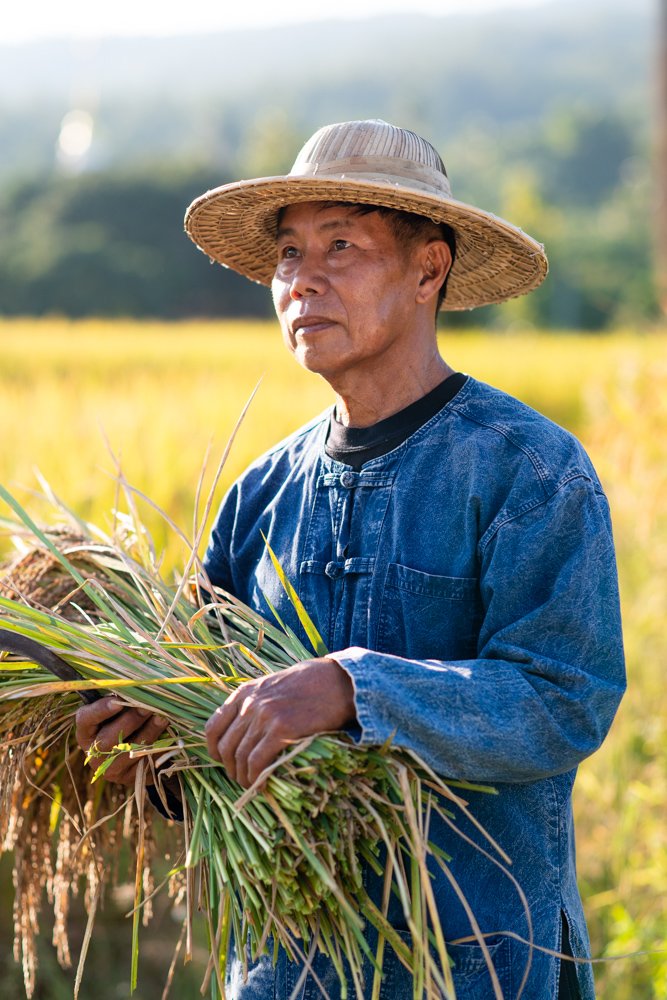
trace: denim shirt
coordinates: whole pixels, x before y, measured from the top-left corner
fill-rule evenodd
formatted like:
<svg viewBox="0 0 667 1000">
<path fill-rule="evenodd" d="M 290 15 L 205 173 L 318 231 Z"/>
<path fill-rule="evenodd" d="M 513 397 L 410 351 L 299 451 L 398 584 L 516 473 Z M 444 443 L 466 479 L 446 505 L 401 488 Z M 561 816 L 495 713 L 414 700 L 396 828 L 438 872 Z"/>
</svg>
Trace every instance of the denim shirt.
<svg viewBox="0 0 667 1000">
<path fill-rule="evenodd" d="M 470 843 L 437 821 L 430 834 L 452 857 L 451 869 L 488 941 L 505 999 L 517 997 L 528 960 L 530 966 L 522 1000 L 546 1000 L 557 997 L 559 962 L 540 948 L 559 951 L 564 913 L 574 956 L 588 956 L 588 937 L 576 879 L 571 793 L 577 765 L 602 743 L 624 690 L 624 667 L 615 560 L 607 500 L 588 457 L 572 435 L 513 398 L 470 377 L 454 399 L 396 449 L 354 471 L 325 454 L 327 412 L 256 461 L 224 497 L 204 561 L 212 581 L 271 618 L 267 597 L 283 619 L 307 641 L 277 578 L 261 536 L 263 532 L 315 622 L 330 652 L 353 680 L 360 743 L 371 745 L 389 739 L 415 751 L 441 775 L 494 784 L 498 794 L 466 793 L 472 814 L 512 858 L 511 873 L 528 900 L 535 949 L 520 942 L 531 934 L 517 887 L 491 856 L 476 849 L 486 842 L 461 816 L 456 821 Z M 281 954 L 276 966 L 263 956 L 242 984 L 238 963 L 232 962 L 231 995 L 246 1000 L 288 1000 L 300 971 Z M 477 943 L 449 945 L 458 995 L 464 1000 L 493 997 L 491 982 Z M 471 936 L 469 917 L 442 872 L 434 870 L 434 889 L 447 941 Z M 413 997 L 411 979 L 387 948 L 382 997 L 391 1000 Z M 320 955 L 313 968 L 332 1000 L 340 996 L 335 978 Z M 595 996 L 590 965 L 577 965 L 582 1000 Z M 310 974 L 298 996 L 319 998 L 320 989 Z M 389 915 L 401 933 L 408 933 L 399 905 Z"/>
</svg>

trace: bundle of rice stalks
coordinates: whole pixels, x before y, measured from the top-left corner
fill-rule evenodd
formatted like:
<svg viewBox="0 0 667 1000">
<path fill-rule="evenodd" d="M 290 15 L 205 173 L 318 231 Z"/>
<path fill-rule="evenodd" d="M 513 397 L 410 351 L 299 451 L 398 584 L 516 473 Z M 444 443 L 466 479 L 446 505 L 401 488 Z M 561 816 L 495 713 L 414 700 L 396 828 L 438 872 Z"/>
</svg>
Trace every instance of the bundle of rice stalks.
<svg viewBox="0 0 667 1000">
<path fill-rule="evenodd" d="M 139 918 L 146 915 L 151 891 L 150 807 L 144 808 L 147 780 L 154 779 L 165 809 L 169 804 L 165 787 L 177 788 L 183 808 L 179 859 L 172 873 L 183 889 L 187 909 L 185 954 L 192 953 L 192 927 L 197 911 L 204 911 L 211 955 L 204 983 L 213 997 L 224 996 L 225 963 L 232 938 L 238 955 L 257 955 L 280 943 L 293 958 L 306 960 L 318 949 L 330 956 L 344 984 L 346 963 L 358 997 L 379 997 L 384 949 L 390 946 L 414 976 L 414 997 L 454 997 L 452 975 L 426 863 L 439 865 L 453 882 L 445 852 L 429 840 L 429 818 L 437 813 L 457 836 L 456 814 L 474 822 L 460 794 L 466 784 L 444 781 L 412 754 L 390 746 L 363 749 L 342 734 L 312 738 L 294 745 L 246 792 L 209 755 L 203 734 L 205 721 L 240 683 L 313 656 L 292 631 L 272 624 L 205 580 L 192 547 L 185 575 L 176 586 L 163 580 L 148 533 L 130 502 L 130 515 L 117 518 L 113 538 L 71 517 L 67 529 L 42 531 L 2 486 L 0 494 L 13 511 L 20 555 L 5 571 L 0 593 L 0 629 L 37 642 L 79 671 L 81 681 L 57 681 L 41 665 L 12 657 L 0 662 L 0 850 L 14 850 L 17 893 L 15 910 L 16 948 L 22 952 L 27 994 L 34 990 L 34 946 L 42 895 L 54 906 L 59 960 L 69 961 L 66 926 L 69 899 L 86 875 L 89 931 L 123 831 L 132 837 L 137 862 L 131 980 L 136 985 Z M 151 747 L 120 744 L 97 770 L 94 783 L 71 733 L 79 690 L 111 691 L 129 705 L 147 709 L 168 719 L 168 734 Z M 133 793 L 105 782 L 102 775 L 116 754 L 129 751 L 141 761 Z M 399 897 L 413 941 L 410 949 L 386 920 L 391 893 Z M 361 874 L 365 864 L 385 880 L 380 905 L 367 894 Z M 288 582 L 282 578 L 318 656 L 323 645 Z M 471 914 L 472 927 L 487 958 L 495 997 L 503 997 L 484 942 Z M 362 981 L 365 958 L 374 969 L 372 983 Z M 368 926 L 377 931 L 377 949 L 368 947 Z M 509 859 L 490 841 L 486 846 L 504 864 Z M 84 943 L 77 980 L 78 989 L 86 951 Z"/>
</svg>

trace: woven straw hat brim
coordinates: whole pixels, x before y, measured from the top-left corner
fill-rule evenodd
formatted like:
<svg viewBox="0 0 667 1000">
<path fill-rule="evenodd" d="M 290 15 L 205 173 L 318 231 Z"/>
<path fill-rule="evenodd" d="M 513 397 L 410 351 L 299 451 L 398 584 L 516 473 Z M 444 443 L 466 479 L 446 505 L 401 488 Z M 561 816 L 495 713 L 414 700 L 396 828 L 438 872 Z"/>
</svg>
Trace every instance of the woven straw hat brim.
<svg viewBox="0 0 667 1000">
<path fill-rule="evenodd" d="M 329 177 L 295 176 L 272 177 L 236 182 L 208 191 L 190 205 L 185 216 L 185 230 L 196 245 L 212 259 L 261 284 L 270 286 L 276 266 L 276 217 L 279 209 L 288 205 L 311 201 L 337 201 L 377 205 L 418 214 L 450 225 L 456 233 L 456 259 L 450 274 L 443 310 L 461 310 L 501 302 L 528 292 L 540 284 L 548 271 L 547 259 L 542 245 L 506 221 L 468 204 L 390 183 Z"/>
</svg>

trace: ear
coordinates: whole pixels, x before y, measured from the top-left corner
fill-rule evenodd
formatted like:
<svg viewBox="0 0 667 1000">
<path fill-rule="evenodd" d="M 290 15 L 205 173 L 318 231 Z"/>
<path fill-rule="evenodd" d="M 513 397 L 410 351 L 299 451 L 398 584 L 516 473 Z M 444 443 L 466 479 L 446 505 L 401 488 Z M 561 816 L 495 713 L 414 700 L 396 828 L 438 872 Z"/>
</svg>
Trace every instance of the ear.
<svg viewBox="0 0 667 1000">
<path fill-rule="evenodd" d="M 429 302 L 436 297 L 446 278 L 452 264 L 451 252 L 447 244 L 442 240 L 435 239 L 424 244 L 422 252 L 422 274 L 416 294 L 417 303 L 424 304 Z"/>
</svg>

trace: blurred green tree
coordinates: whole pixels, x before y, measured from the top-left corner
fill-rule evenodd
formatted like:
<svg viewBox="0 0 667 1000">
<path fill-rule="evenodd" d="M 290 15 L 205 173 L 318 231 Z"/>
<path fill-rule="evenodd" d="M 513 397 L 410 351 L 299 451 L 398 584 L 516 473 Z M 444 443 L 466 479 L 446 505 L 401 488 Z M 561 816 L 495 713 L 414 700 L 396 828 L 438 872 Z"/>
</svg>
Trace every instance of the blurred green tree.
<svg viewBox="0 0 667 1000">
<path fill-rule="evenodd" d="M 205 256 L 196 252 L 183 232 L 182 221 L 186 205 L 201 192 L 226 180 L 211 173 L 170 171 L 154 169 L 128 174 L 94 174 L 17 183 L 3 191 L 0 203 L 0 311 L 7 315 L 59 313 L 77 317 L 85 315 L 179 317 L 193 315 L 269 315 L 270 297 L 260 289 L 227 269 L 211 268 Z"/>
</svg>

